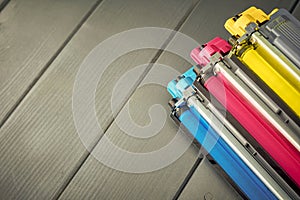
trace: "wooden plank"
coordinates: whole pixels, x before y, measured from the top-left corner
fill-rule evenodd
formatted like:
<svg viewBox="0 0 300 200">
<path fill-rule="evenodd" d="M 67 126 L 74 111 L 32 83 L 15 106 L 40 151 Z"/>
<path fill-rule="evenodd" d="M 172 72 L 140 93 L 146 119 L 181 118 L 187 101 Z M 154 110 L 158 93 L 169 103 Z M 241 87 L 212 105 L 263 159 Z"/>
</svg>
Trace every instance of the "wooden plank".
<svg viewBox="0 0 300 200">
<path fill-rule="evenodd" d="M 191 146 L 184 154 L 181 158 L 165 168 L 153 172 L 137 174 L 121 172 L 107 167 L 91 156 L 87 160 L 77 174 L 71 184 L 62 195 L 60 199 L 80 199 L 84 198 L 93 199 L 171 199 L 174 195 L 191 168 L 197 157 L 197 150 Z M 163 147 L 171 141 L 178 128 L 171 120 L 167 120 L 163 127 L 155 137 L 143 140 L 134 138 L 129 136 L 118 127 L 114 122 L 105 135 L 120 148 L 125 149 L 131 152 L 149 152 L 157 150 Z M 143 127 L 151 121 L 147 115 L 147 110 L 154 102 L 161 104 L 162 99 L 167 101 L 169 97 L 164 90 L 164 88 L 159 88 L 155 86 L 145 86 L 136 92 L 129 102 L 130 109 L 130 113 L 134 121 Z M 117 162 L 121 162 L 117 154 L 112 154 L 109 149 L 103 151 L 99 144 L 93 152 L 96 156 L 98 153 L 108 155 Z M 185 143 L 187 142 L 185 137 L 180 137 L 179 143 Z M 147 99 L 145 99 L 145 93 L 150 94 Z M 135 133 L 136 129 L 129 129 L 131 131 Z M 168 110 L 165 104 L 164 109 Z M 169 159 L 164 157 L 161 159 Z"/>
<path fill-rule="evenodd" d="M 87 198 L 100 199 L 169 199 L 173 197 L 180 186 L 180 181 L 183 181 L 184 174 L 187 174 L 187 169 L 192 167 L 191 162 L 195 160 L 198 152 L 192 148 L 187 151 L 182 158 L 178 160 L 172 165 L 163 170 L 151 173 L 151 178 L 146 174 L 137 175 L 125 174 L 109 170 L 95 159 L 90 156 L 76 175 L 71 183 L 62 194 L 61 199 Z M 227 18 L 251 5 L 249 1 L 230 2 L 210 1 L 202 1 L 197 7 L 184 25 L 180 31 L 189 35 L 201 42 L 205 42 L 217 35 L 226 35 L 223 26 L 224 20 Z M 168 119 L 163 129 L 153 138 L 142 141 L 133 139 L 125 134 L 114 122 L 105 134 L 120 147 L 134 152 L 149 151 L 158 148 L 169 141 L 175 135 L 177 130 Z M 144 86 L 136 91 L 131 98 L 129 104 L 131 117 L 134 121 L 142 126 L 147 125 L 150 121 L 148 114 L 149 105 L 156 104 L 161 104 L 164 108 L 170 97 L 167 93 L 165 87 L 153 86 Z M 181 72 L 185 71 L 190 67 L 189 63 L 171 53 L 164 52 L 158 62 L 172 67 Z M 266 2 L 258 2 L 258 6 L 269 11 L 276 6 L 277 1 L 270 1 Z M 195 177 L 201 176 L 207 173 L 211 173 L 209 168 L 202 168 L 196 172 Z M 101 148 L 101 140 L 94 151 L 95 154 L 100 153 L 109 154 L 108 150 L 106 151 Z M 205 184 L 202 179 L 194 178 L 192 184 L 196 187 Z M 189 198 L 194 189 L 188 184 L 186 190 L 183 194 Z M 163 173 L 170 173 L 176 173 L 176 180 L 169 176 L 168 179 L 160 178 L 167 176 Z M 147 75 L 146 80 L 151 74 L 158 70 L 154 67 Z M 222 9 L 228 5 L 236 5 L 226 9 Z M 202 195 L 193 198 L 203 198 L 203 193 L 197 193 Z M 183 168 L 182 163 L 186 162 L 187 168 Z M 173 79 L 166 76 L 166 80 Z M 123 109 L 118 117 L 122 114 L 125 109 Z M 128 129 L 133 132 L 136 129 Z M 188 156 L 192 160 L 186 160 Z M 162 180 L 157 183 L 157 179 Z M 205 192 L 205 190 L 200 191 Z"/>
<path fill-rule="evenodd" d="M 37 0 L 24 1 L 18 0 L 11 0 L 0 14 L 0 75 L 0 127 L 5 118 L 14 108 L 24 93 L 26 93 L 35 79 L 39 77 L 40 73 L 44 70 L 48 63 L 74 30 L 84 16 L 92 7 L 96 0 L 76 0 L 71 2 L 67 0 L 58 1 L 54 2 L 50 0 L 41 1 Z"/>
<path fill-rule="evenodd" d="M 0 130 L 0 193 L 2 198 L 9 199 L 56 198 L 65 187 L 89 154 L 82 144 L 75 128 L 72 113 L 72 94 L 75 77 L 80 65 L 87 54 L 99 43 L 114 34 L 132 28 L 148 26 L 175 28 L 194 5 L 195 1 L 186 2 L 170 0 L 145 1 L 135 0 L 125 1 L 109 0 L 103 2 L 91 17 L 82 27 L 49 68 Z M 125 72 L 139 64 L 149 63 L 158 51 L 153 49 L 134 52 L 124 56 L 114 62 L 106 72 L 105 79 L 100 82 L 96 95 L 97 104 L 96 108 L 100 123 L 105 130 L 113 119 L 110 108 L 110 93 L 116 81 Z M 184 155 L 181 160 L 168 170 L 162 170 L 153 174 L 151 173 L 139 176 L 117 172 L 102 165 L 94 160 L 95 168 L 105 169 L 100 174 L 108 179 L 114 177 L 112 184 L 118 180 L 129 185 L 127 181 L 139 177 L 139 184 L 149 178 L 157 187 L 154 191 L 158 193 L 163 184 L 163 180 L 177 180 L 174 191 L 189 169 L 188 163 L 192 163 L 194 157 L 192 153 Z M 20 74 L 25 78 L 30 75 L 30 71 L 24 71 Z M 175 172 L 178 168 L 182 168 L 182 172 L 178 176 Z M 166 193 L 170 196 L 170 192 L 167 188 L 159 194 Z M 94 136 L 91 141 L 96 141 L 101 135 Z M 32 63 L 39 64 L 39 59 L 33 59 Z M 139 193 L 143 194 L 142 188 L 136 188 Z M 108 189 L 106 193 L 112 195 Z M 114 44 L 117 49 L 119 44 Z M 170 122 L 170 126 L 176 127 Z M 122 192 L 126 192 L 123 188 Z"/>
<path fill-rule="evenodd" d="M 300 2 L 298 2 L 292 14 L 299 20 L 300 20 Z"/>
<path fill-rule="evenodd" d="M 62 196 L 61 199 L 79 199 L 83 198 L 94 199 L 171 199 L 174 195 L 196 160 L 198 151 L 192 145 L 182 156 L 168 167 L 148 173 L 136 174 L 120 172 L 109 168 L 102 164 L 92 156 L 89 157 Z M 116 122 L 112 124 L 105 135 L 118 147 L 131 152 L 149 152 L 157 150 L 165 146 L 172 140 L 178 129 L 174 123 L 168 118 L 163 126 L 155 136 L 147 139 L 137 139 L 127 135 L 129 133 L 136 132 L 138 128 L 124 125 L 128 132 L 122 131 Z M 166 112 L 169 112 L 166 102 L 170 99 L 164 87 L 151 84 L 142 87 L 137 90 L 131 98 L 128 104 L 130 110 L 130 114 L 134 122 L 141 126 L 145 126 L 149 124 L 153 125 L 148 115 L 148 110 L 152 105 L 157 104 L 161 105 Z M 117 162 L 121 162 L 117 155 L 111 153 L 110 149 L 106 149 L 101 146 L 106 144 L 102 143 L 94 149 L 93 154 L 98 155 L 98 154 L 108 155 Z M 187 137 L 180 137 L 179 144 L 184 144 L 188 142 Z M 122 116 L 123 112 L 127 112 L 124 108 L 117 117 Z M 184 61 L 179 59 L 179 63 Z M 152 115 L 157 117 L 157 113 Z M 127 120 L 126 124 L 131 123 Z M 161 118 L 165 119 L 167 115 Z M 164 157 L 161 159 L 169 159 Z M 152 74 L 157 76 L 157 73 Z M 147 77 L 152 76 L 148 74 Z"/>
<path fill-rule="evenodd" d="M 198 199 L 242 199 L 232 186 L 227 182 L 208 160 L 208 159 L 204 158 L 201 162 L 195 171 L 194 174 L 179 197 L 179 199 L 191 199 L 189 200 Z"/>
</svg>

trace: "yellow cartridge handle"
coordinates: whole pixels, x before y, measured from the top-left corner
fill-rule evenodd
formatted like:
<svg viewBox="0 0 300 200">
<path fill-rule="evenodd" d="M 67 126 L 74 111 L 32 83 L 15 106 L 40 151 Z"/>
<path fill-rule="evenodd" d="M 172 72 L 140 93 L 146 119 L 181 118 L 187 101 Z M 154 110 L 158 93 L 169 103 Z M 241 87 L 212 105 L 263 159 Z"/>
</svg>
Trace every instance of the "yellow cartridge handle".
<svg viewBox="0 0 300 200">
<path fill-rule="evenodd" d="M 245 28 L 251 23 L 254 23 L 258 25 L 258 26 L 264 22 L 269 20 L 271 15 L 278 11 L 277 7 L 276 9 L 275 9 L 268 15 L 260 9 L 257 8 L 253 6 L 243 12 L 227 20 L 224 26 L 230 34 L 238 38 L 245 34 L 246 32 Z"/>
</svg>

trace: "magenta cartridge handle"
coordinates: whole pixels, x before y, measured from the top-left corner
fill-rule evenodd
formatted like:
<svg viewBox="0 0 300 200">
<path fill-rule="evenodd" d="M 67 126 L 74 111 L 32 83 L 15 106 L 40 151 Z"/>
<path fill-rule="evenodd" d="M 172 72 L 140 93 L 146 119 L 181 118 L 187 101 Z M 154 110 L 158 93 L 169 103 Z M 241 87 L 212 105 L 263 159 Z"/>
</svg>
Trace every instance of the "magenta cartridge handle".
<svg viewBox="0 0 300 200">
<path fill-rule="evenodd" d="M 232 48 L 230 44 L 225 40 L 219 37 L 217 37 L 205 44 L 192 50 L 190 55 L 193 60 L 199 65 L 202 66 L 206 66 L 210 61 L 211 56 L 218 52 L 223 56 L 225 56 L 231 49 Z"/>
</svg>

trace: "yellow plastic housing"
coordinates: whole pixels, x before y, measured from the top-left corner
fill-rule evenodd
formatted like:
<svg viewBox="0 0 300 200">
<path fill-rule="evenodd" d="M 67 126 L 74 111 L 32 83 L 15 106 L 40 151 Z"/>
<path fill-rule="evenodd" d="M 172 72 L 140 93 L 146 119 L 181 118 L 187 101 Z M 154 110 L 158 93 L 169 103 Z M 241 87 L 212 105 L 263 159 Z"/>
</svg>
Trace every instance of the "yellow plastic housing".
<svg viewBox="0 0 300 200">
<path fill-rule="evenodd" d="M 264 22 L 269 20 L 271 15 L 278 11 L 278 9 L 275 9 L 268 15 L 260 9 L 257 8 L 253 6 L 243 12 L 227 20 L 224 26 L 227 30 L 229 32 L 233 35 L 238 38 L 240 37 L 246 33 L 245 28 L 252 22 L 257 24 L 258 26 Z"/>
<path fill-rule="evenodd" d="M 280 59 L 274 59 L 274 51 L 267 50 L 265 46 L 256 43 L 255 45 L 244 44 L 242 52 L 236 51 L 235 53 L 240 60 L 245 65 L 250 69 L 272 89 L 294 112 L 298 116 L 300 117 L 300 78 L 299 71 L 294 67 L 288 67 L 283 63 L 289 62 L 289 60 L 284 57 L 280 57 Z"/>
</svg>

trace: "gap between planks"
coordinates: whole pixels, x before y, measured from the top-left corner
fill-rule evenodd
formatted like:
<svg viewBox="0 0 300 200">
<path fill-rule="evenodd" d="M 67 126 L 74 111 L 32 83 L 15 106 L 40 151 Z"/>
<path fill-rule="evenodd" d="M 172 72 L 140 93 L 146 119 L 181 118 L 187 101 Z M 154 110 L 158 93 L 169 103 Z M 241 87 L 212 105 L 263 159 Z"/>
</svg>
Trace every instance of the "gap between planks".
<svg viewBox="0 0 300 200">
<path fill-rule="evenodd" d="M 191 169 L 184 180 L 182 184 L 181 184 L 173 198 L 173 200 L 177 200 L 180 196 L 186 186 L 192 177 L 198 167 L 204 158 L 204 155 L 200 152 L 198 157 Z"/>
<path fill-rule="evenodd" d="M 65 47 L 79 30 L 82 26 L 92 14 L 101 3 L 104 0 L 98 0 L 83 17 L 73 30 L 67 37 L 65 41 L 63 43 L 54 54 L 41 70 L 38 74 L 29 85 L 22 95 L 21 95 L 17 101 L 7 113 L 4 117 L 0 122 L 0 130 L 3 126 L 11 116 L 16 109 L 18 108 L 21 103 L 29 93 L 39 80 L 45 73 L 50 66 L 62 51 Z M 0 10 L 1 12 L 1 8 L 0 6 Z M 8 3 L 9 0 L 7 0 Z"/>
<path fill-rule="evenodd" d="M 132 90 L 133 91 L 130 91 L 122 105 L 117 109 L 115 117 L 108 125 L 106 129 L 104 130 L 104 134 L 99 138 L 93 146 L 90 151 L 93 151 L 102 138 L 103 136 L 111 126 L 113 124 L 114 120 L 119 114 L 136 90 L 145 78 L 150 70 L 152 69 L 153 65 L 160 57 L 168 45 L 169 45 L 176 34 L 176 31 L 179 31 L 180 29 L 189 17 L 197 7 L 202 0 L 199 0 L 188 9 L 186 13 L 178 23 L 174 29 L 175 33 L 174 31 L 163 44 L 161 48 L 154 56 L 151 60 L 150 63 L 140 77 L 134 86 Z M 83 160 L 78 167 L 73 170 L 74 172 L 66 182 L 66 183 L 57 193 L 54 197 L 55 200 L 60 198 L 64 191 L 72 181 L 80 169 L 84 164 L 87 160 L 89 158 L 90 154 L 89 152 L 86 152 L 86 156 L 85 154 Z M 192 171 L 195 171 L 201 160 L 200 161 L 195 163 L 192 168 Z M 179 190 L 183 187 L 184 183 L 182 183 L 178 190 Z M 187 181 L 189 180 L 188 178 Z"/>
<path fill-rule="evenodd" d="M 293 13 L 295 9 L 299 3 L 300 0 L 296 0 L 292 6 L 289 10 L 290 13 Z"/>
<path fill-rule="evenodd" d="M 0 14 L 1 12 L 6 6 L 10 1 L 11 0 L 0 0 Z"/>
</svg>

